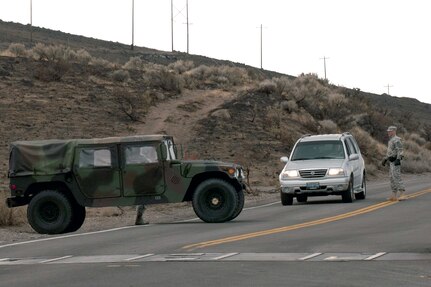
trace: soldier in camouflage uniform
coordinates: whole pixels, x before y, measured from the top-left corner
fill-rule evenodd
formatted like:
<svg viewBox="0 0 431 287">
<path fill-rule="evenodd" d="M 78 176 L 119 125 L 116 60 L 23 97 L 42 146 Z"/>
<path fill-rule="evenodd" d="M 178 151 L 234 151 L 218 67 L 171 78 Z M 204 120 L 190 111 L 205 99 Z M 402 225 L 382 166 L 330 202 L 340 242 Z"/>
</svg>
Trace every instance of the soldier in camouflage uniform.
<svg viewBox="0 0 431 287">
<path fill-rule="evenodd" d="M 389 160 L 390 171 L 389 169 L 390 183 L 392 191 L 392 196 L 388 199 L 392 201 L 405 200 L 404 194 L 405 190 L 404 184 L 401 178 L 401 161 L 403 157 L 403 146 L 400 138 L 396 134 L 396 126 L 390 126 L 387 130 L 389 138 L 387 152 L 386 156 L 381 163 L 384 167 Z M 397 197 L 398 191 L 399 193 Z"/>
</svg>

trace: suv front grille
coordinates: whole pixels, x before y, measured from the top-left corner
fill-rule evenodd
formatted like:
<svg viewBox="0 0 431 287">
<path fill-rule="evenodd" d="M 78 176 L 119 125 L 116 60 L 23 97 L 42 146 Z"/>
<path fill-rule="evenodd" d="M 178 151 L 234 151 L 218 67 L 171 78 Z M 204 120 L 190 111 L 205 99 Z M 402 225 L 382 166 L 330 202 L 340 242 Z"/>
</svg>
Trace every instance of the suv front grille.
<svg viewBox="0 0 431 287">
<path fill-rule="evenodd" d="M 299 172 L 301 177 L 304 178 L 320 178 L 325 176 L 327 171 L 327 169 L 316 169 L 314 170 L 300 170 Z"/>
</svg>

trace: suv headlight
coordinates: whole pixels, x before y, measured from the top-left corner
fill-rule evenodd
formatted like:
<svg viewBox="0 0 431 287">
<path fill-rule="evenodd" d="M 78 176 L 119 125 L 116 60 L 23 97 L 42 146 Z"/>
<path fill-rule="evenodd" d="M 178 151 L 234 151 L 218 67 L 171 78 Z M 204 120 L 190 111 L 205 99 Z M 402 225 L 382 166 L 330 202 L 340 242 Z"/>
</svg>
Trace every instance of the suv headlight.
<svg viewBox="0 0 431 287">
<path fill-rule="evenodd" d="M 344 174 L 344 170 L 341 168 L 330 168 L 328 171 L 328 175 L 331 176 L 345 175 Z"/>
<path fill-rule="evenodd" d="M 299 173 L 298 170 L 286 170 L 282 172 L 281 177 L 282 180 L 288 180 L 293 178 L 297 178 L 299 177 Z"/>
</svg>

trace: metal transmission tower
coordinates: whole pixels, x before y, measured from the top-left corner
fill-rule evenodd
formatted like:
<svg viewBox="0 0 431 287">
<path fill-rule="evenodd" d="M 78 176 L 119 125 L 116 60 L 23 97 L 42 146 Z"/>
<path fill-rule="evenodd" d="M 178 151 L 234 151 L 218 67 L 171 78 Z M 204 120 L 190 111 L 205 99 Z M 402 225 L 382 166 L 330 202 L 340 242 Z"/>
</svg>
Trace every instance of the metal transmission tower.
<svg viewBox="0 0 431 287">
<path fill-rule="evenodd" d="M 387 94 L 390 95 L 390 87 L 393 87 L 393 85 L 386 84 L 388 85 L 384 86 L 385 87 L 387 88 Z"/>
<path fill-rule="evenodd" d="M 319 58 L 324 60 L 324 73 L 325 81 L 327 79 L 326 68 L 326 60 L 330 58 L 324 56 L 323 58 Z"/>
</svg>

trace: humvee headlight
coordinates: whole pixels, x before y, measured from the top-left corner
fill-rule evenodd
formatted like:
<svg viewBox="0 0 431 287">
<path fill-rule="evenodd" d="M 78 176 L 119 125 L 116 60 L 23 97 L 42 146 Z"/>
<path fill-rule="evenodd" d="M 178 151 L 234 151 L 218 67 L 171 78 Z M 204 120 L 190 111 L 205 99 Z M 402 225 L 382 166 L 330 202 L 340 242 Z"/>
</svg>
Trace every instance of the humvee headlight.
<svg viewBox="0 0 431 287">
<path fill-rule="evenodd" d="M 344 175 L 344 170 L 341 168 L 330 168 L 328 171 L 328 175 L 331 176 Z"/>
<path fill-rule="evenodd" d="M 282 173 L 281 178 L 283 180 L 287 180 L 292 178 L 296 178 L 299 177 L 299 173 L 298 170 L 287 170 Z"/>
</svg>

